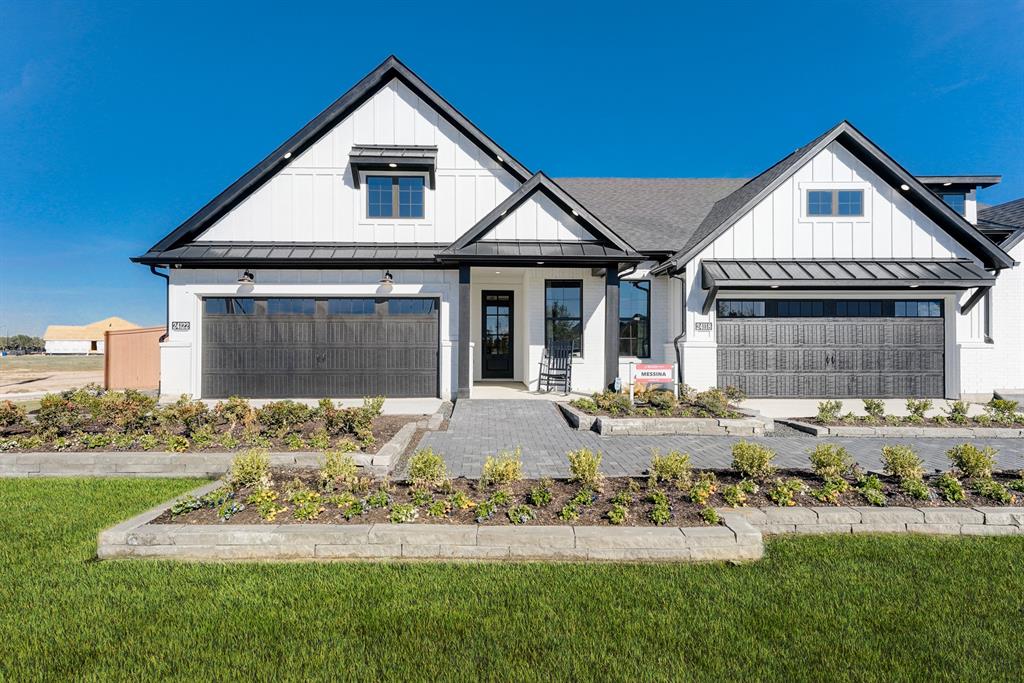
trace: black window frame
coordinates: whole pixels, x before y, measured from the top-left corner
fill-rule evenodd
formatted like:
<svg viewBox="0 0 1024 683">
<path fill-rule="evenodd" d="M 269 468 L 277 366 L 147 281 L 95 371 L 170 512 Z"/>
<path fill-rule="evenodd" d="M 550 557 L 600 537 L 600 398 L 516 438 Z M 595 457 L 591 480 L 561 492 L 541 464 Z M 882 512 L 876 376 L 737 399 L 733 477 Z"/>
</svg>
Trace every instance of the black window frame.
<svg viewBox="0 0 1024 683">
<path fill-rule="evenodd" d="M 805 216 L 809 218 L 863 218 L 865 214 L 865 192 L 863 188 L 850 187 L 833 189 L 811 188 L 805 190 L 804 209 Z M 840 213 L 840 193 L 854 193 L 860 196 L 859 203 L 860 213 Z M 811 193 L 824 193 L 830 195 L 829 213 L 815 213 L 811 211 Z"/>
<path fill-rule="evenodd" d="M 574 321 L 579 323 L 579 339 L 578 350 L 574 348 L 573 355 L 582 358 L 584 353 L 584 334 L 583 283 L 582 279 L 546 279 L 544 285 L 544 315 L 545 349 L 550 349 L 551 343 L 549 321 L 552 325 L 555 321 Z M 576 287 L 579 293 L 579 316 L 557 316 L 553 317 L 549 314 L 548 299 L 548 290 L 553 287 L 568 288 Z"/>
<path fill-rule="evenodd" d="M 941 191 L 937 193 L 940 198 L 948 206 L 962 216 L 966 216 L 966 205 L 967 193 L 962 191 L 955 191 L 941 192 Z M 949 200 L 948 197 L 957 197 L 959 201 L 963 203 L 961 207 L 954 206 Z"/>
<path fill-rule="evenodd" d="M 651 280 L 621 280 L 619 284 L 619 357 L 633 357 L 646 359 L 651 357 Z M 622 303 L 623 289 L 628 286 L 646 293 L 646 311 L 642 321 L 635 320 L 635 316 L 623 317 L 622 312 Z M 625 353 L 623 349 L 627 341 L 633 342 L 632 349 L 636 350 L 636 343 L 646 343 L 646 348 L 640 346 L 641 353 Z M 635 322 L 637 323 L 637 336 L 624 337 L 625 327 Z M 646 331 L 646 335 L 642 338 L 640 334 L 641 322 Z"/>
<path fill-rule="evenodd" d="M 423 220 L 426 216 L 426 198 L 427 180 L 424 175 L 416 174 L 397 174 L 369 173 L 365 176 L 366 196 L 366 215 L 369 220 Z M 373 215 L 371 208 L 371 179 L 391 179 L 391 213 L 387 215 Z M 402 215 L 402 194 L 401 183 L 402 179 L 412 179 L 419 180 L 421 184 L 419 190 L 420 202 L 418 215 Z"/>
</svg>

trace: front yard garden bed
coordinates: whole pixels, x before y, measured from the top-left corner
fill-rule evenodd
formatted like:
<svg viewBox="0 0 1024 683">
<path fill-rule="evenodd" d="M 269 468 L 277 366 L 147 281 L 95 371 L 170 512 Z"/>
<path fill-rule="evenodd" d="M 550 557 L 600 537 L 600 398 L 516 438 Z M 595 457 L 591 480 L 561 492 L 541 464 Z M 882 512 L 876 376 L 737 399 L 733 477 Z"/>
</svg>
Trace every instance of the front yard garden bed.
<svg viewBox="0 0 1024 683">
<path fill-rule="evenodd" d="M 964 401 L 947 401 L 940 414 L 929 416 L 925 415 L 934 408 L 933 401 L 926 399 L 908 399 L 906 404 L 909 415 L 904 416 L 886 415 L 882 400 L 864 399 L 864 415 L 857 415 L 851 412 L 843 413 L 843 402 L 834 400 L 819 402 L 817 416 L 778 420 L 785 424 L 816 436 L 852 436 L 978 438 L 1024 438 L 1024 413 L 1018 412 L 1016 401 L 993 399 L 985 406 L 984 414 L 968 415 L 969 404 Z"/>
<path fill-rule="evenodd" d="M 608 391 L 558 405 L 569 424 L 576 429 L 595 431 L 602 435 L 655 435 L 678 434 L 729 435 L 760 435 L 774 429 L 774 421 L 761 418 L 754 412 L 737 406 L 744 398 L 743 393 L 733 387 L 696 392 L 683 385 L 678 400 L 671 391 L 655 390 L 642 390 L 635 393 L 635 403 L 624 393 Z"/>
<path fill-rule="evenodd" d="M 135 391 L 108 391 L 92 385 L 43 397 L 40 409 L 32 416 L 8 400 L 0 402 L 0 453 L 169 451 L 174 452 L 235 452 L 255 447 L 284 452 L 322 451 L 334 449 L 374 455 L 405 427 L 424 418 L 412 415 L 381 415 L 384 397 L 366 398 L 362 407 L 340 408 L 328 399 L 322 399 L 316 409 L 291 401 L 275 401 L 255 410 L 246 400 L 235 397 L 220 402 L 211 408 L 204 403 L 184 396 L 172 404 L 159 406 L 155 398 Z"/>
</svg>

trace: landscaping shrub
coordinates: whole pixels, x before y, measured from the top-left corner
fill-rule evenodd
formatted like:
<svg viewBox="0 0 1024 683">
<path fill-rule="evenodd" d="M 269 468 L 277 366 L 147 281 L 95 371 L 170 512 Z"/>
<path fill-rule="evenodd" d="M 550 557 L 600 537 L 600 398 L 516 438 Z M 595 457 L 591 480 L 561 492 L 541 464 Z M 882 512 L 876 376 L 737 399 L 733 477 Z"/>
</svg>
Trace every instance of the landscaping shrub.
<svg viewBox="0 0 1024 683">
<path fill-rule="evenodd" d="M 213 444 L 216 438 L 213 425 L 209 424 L 203 424 L 192 433 L 191 438 L 192 447 L 199 449 L 205 448 Z"/>
<path fill-rule="evenodd" d="M 701 472 L 690 488 L 689 496 L 692 502 L 699 505 L 706 505 L 712 496 L 717 490 L 717 479 L 713 472 Z"/>
<path fill-rule="evenodd" d="M 1017 417 L 1016 412 L 1018 403 L 1012 400 L 992 398 L 985 406 L 985 412 L 993 422 L 1000 424 L 1011 424 L 1016 421 Z"/>
<path fill-rule="evenodd" d="M 947 405 L 945 411 L 950 421 L 956 424 L 963 425 L 969 423 L 968 413 L 970 404 L 966 401 L 960 400 L 955 401 L 947 401 Z"/>
<path fill-rule="evenodd" d="M 725 391 L 718 388 L 712 388 L 695 394 L 692 399 L 692 403 L 697 407 L 702 409 L 712 417 L 726 417 L 732 413 L 729 408 L 730 400 Z"/>
<path fill-rule="evenodd" d="M 766 496 L 779 507 L 795 506 L 795 496 L 804 491 L 804 484 L 800 479 L 794 478 L 786 480 L 777 477 L 772 485 L 766 492 Z"/>
<path fill-rule="evenodd" d="M 464 510 L 472 508 L 477 504 L 462 491 L 457 491 L 448 497 L 453 508 L 457 510 Z"/>
<path fill-rule="evenodd" d="M 349 488 L 356 481 L 358 474 L 358 466 L 354 459 L 349 453 L 341 451 L 326 451 L 323 455 L 320 471 L 320 478 L 326 488 L 337 483 Z"/>
<path fill-rule="evenodd" d="M 935 486 L 939 491 L 941 496 L 947 501 L 953 503 L 962 502 L 966 497 L 964 489 L 960 481 L 951 473 L 945 472 L 938 476 L 934 482 Z"/>
<path fill-rule="evenodd" d="M 532 487 L 528 495 L 529 502 L 533 505 L 540 507 L 548 506 L 552 499 L 552 490 L 553 482 L 549 479 L 543 478 L 538 485 Z"/>
<path fill-rule="evenodd" d="M 674 450 L 662 457 L 656 449 L 652 454 L 650 473 L 656 482 L 666 482 L 681 490 L 690 486 L 692 479 L 692 467 L 689 455 L 678 451 Z"/>
<path fill-rule="evenodd" d="M 744 477 L 759 480 L 765 479 L 775 471 L 772 462 L 775 456 L 775 452 L 764 445 L 745 441 L 741 441 L 734 444 L 732 448 L 732 468 L 741 473 Z"/>
<path fill-rule="evenodd" d="M 0 401 L 0 429 L 8 430 L 12 428 L 24 427 L 27 423 L 27 412 L 21 407 L 8 400 Z"/>
<path fill-rule="evenodd" d="M 844 493 L 849 490 L 849 483 L 844 479 L 827 479 L 820 488 L 810 491 L 810 495 L 820 502 L 835 505 L 840 505 L 840 496 Z"/>
<path fill-rule="evenodd" d="M 392 509 L 389 516 L 389 520 L 393 523 L 412 523 L 418 516 L 418 510 L 413 504 L 395 504 Z"/>
<path fill-rule="evenodd" d="M 139 447 L 146 451 L 151 450 L 159 446 L 160 442 L 157 436 L 150 434 L 144 434 L 139 437 L 138 441 Z"/>
<path fill-rule="evenodd" d="M 386 485 L 382 484 L 377 491 L 367 497 L 365 501 L 366 505 L 370 508 L 384 508 L 391 504 L 391 497 Z"/>
<path fill-rule="evenodd" d="M 142 430 L 152 426 L 155 421 L 155 412 L 158 400 L 133 389 L 127 389 L 122 392 L 107 392 L 98 397 L 97 406 L 99 413 L 98 417 L 103 423 L 114 427 L 122 431 L 132 432 Z"/>
<path fill-rule="evenodd" d="M 723 392 L 728 400 L 733 404 L 737 404 L 741 403 L 747 399 L 745 392 L 739 387 L 732 385 L 728 385 L 724 388 Z"/>
<path fill-rule="evenodd" d="M 295 519 L 305 521 L 316 520 L 325 509 L 323 497 L 320 493 L 312 490 L 304 486 L 297 486 L 286 493 L 286 499 L 293 505 L 292 514 Z"/>
<path fill-rule="evenodd" d="M 906 446 L 883 446 L 882 453 L 883 471 L 887 474 L 895 477 L 902 482 L 909 480 L 921 480 L 924 472 L 923 463 L 914 450 Z"/>
<path fill-rule="evenodd" d="M 294 433 L 290 433 L 284 439 L 286 447 L 292 451 L 296 451 L 305 450 L 307 446 L 305 440 L 298 434 Z"/>
<path fill-rule="evenodd" d="M 617 525 L 622 525 L 628 520 L 629 512 L 629 505 L 619 502 L 614 502 L 607 513 L 607 517 L 610 524 Z"/>
<path fill-rule="evenodd" d="M 186 437 L 190 435 L 210 419 L 209 411 L 207 407 L 202 401 L 194 400 L 188 395 L 184 394 L 174 403 L 164 407 L 159 416 L 162 423 L 169 429 L 174 429 L 179 426 L 183 427 Z"/>
<path fill-rule="evenodd" d="M 442 456 L 436 453 L 430 448 L 423 448 L 417 450 L 410 458 L 408 467 L 409 479 L 413 487 L 419 489 L 432 489 L 440 486 L 447 479 L 446 465 Z"/>
<path fill-rule="evenodd" d="M 247 425 L 255 421 L 256 417 L 256 413 L 247 400 L 237 396 L 232 396 L 224 401 L 218 402 L 214 408 L 214 413 L 220 421 L 226 422 L 231 429 L 240 424 Z"/>
<path fill-rule="evenodd" d="M 965 443 L 953 447 L 947 451 L 947 455 L 955 467 L 965 476 L 969 478 L 991 478 L 995 463 L 995 457 L 999 451 L 991 447 L 979 448 L 971 443 Z"/>
<path fill-rule="evenodd" d="M 836 444 L 820 443 L 810 453 L 809 457 L 815 474 L 827 482 L 841 480 L 850 472 L 853 466 L 853 461 L 848 452 L 844 447 Z"/>
<path fill-rule="evenodd" d="M 604 477 L 600 470 L 602 456 L 600 452 L 595 453 L 585 447 L 574 451 L 570 451 L 567 455 L 570 471 L 570 480 L 595 490 L 600 490 Z"/>
<path fill-rule="evenodd" d="M 651 391 L 647 398 L 648 403 L 657 410 L 666 411 L 673 411 L 678 404 L 678 402 L 673 392 L 669 391 Z"/>
<path fill-rule="evenodd" d="M 235 456 L 232 462 L 229 477 L 231 484 L 236 489 L 245 486 L 269 485 L 270 479 L 270 463 L 269 454 L 265 451 L 256 448 Z"/>
<path fill-rule="evenodd" d="M 514 525 L 518 525 L 527 523 L 535 518 L 535 513 L 528 505 L 522 504 L 518 504 L 509 508 L 506 514 L 510 522 Z"/>
<path fill-rule="evenodd" d="M 633 407 L 631 403 L 628 395 L 621 392 L 609 391 L 593 394 L 592 398 L 597 406 L 598 410 L 606 412 L 612 415 L 625 415 L 630 413 Z"/>
<path fill-rule="evenodd" d="M 91 406 L 93 402 L 85 395 L 81 395 L 77 392 L 64 392 L 59 394 L 45 394 L 40 401 L 40 407 L 36 415 L 36 425 L 38 430 L 45 433 L 66 434 L 79 429 L 88 423 L 91 419 Z"/>
<path fill-rule="evenodd" d="M 926 484 L 921 479 L 904 479 L 901 483 L 900 487 L 903 492 L 913 498 L 919 500 L 927 500 L 930 496 L 929 490 Z"/>
<path fill-rule="evenodd" d="M 860 478 L 857 483 L 857 488 L 862 497 L 871 505 L 876 506 L 886 506 L 887 500 L 884 491 L 884 486 L 876 475 L 868 475 Z"/>
<path fill-rule="evenodd" d="M 827 400 L 818 402 L 816 421 L 823 423 L 833 423 L 838 421 L 843 405 L 842 401 L 832 400 Z"/>
<path fill-rule="evenodd" d="M 974 482 L 974 489 L 975 493 L 982 497 L 995 501 L 1002 504 L 1013 504 L 1015 501 L 1015 496 L 1003 485 L 991 479 L 981 479 Z"/>
<path fill-rule="evenodd" d="M 570 405 L 582 411 L 590 413 L 597 412 L 598 406 L 596 402 L 591 398 L 584 397 L 570 401 Z"/>
<path fill-rule="evenodd" d="M 741 507 L 746 505 L 747 497 L 746 493 L 738 483 L 733 485 L 727 486 L 722 489 L 722 496 L 726 503 L 731 507 Z"/>
<path fill-rule="evenodd" d="M 279 437 L 283 437 L 309 420 L 312 412 L 309 407 L 291 400 L 271 401 L 256 411 L 257 418 L 264 432 Z"/>
<path fill-rule="evenodd" d="M 711 507 L 706 507 L 701 510 L 700 515 L 705 523 L 711 525 L 718 525 L 721 520 L 716 510 Z"/>
<path fill-rule="evenodd" d="M 931 399 L 906 399 L 906 408 L 909 413 L 908 421 L 917 424 L 924 423 L 926 412 L 933 407 L 933 403 Z"/>
<path fill-rule="evenodd" d="M 168 451 L 181 453 L 188 451 L 191 445 L 187 437 L 175 434 L 167 437 L 165 444 Z"/>
<path fill-rule="evenodd" d="M 265 487 L 258 489 L 251 493 L 246 502 L 254 507 L 261 518 L 265 521 L 272 522 L 280 512 L 284 511 L 286 507 L 277 503 L 278 492 L 270 488 Z"/>
<path fill-rule="evenodd" d="M 513 452 L 501 451 L 494 457 L 488 456 L 483 466 L 480 482 L 482 486 L 500 486 L 520 481 L 522 476 L 521 448 L 517 447 Z"/>
<path fill-rule="evenodd" d="M 883 400 L 879 399 L 863 399 L 864 409 L 865 413 L 871 418 L 880 422 L 884 417 L 885 413 L 885 405 Z"/>
<path fill-rule="evenodd" d="M 451 501 L 444 499 L 434 501 L 428 505 L 425 511 L 427 516 L 432 517 L 444 517 L 448 515 L 452 508 Z"/>
<path fill-rule="evenodd" d="M 659 526 L 666 524 L 671 520 L 671 510 L 668 498 L 664 491 L 656 489 L 649 493 L 649 500 L 653 504 L 649 516 L 650 521 Z"/>
</svg>

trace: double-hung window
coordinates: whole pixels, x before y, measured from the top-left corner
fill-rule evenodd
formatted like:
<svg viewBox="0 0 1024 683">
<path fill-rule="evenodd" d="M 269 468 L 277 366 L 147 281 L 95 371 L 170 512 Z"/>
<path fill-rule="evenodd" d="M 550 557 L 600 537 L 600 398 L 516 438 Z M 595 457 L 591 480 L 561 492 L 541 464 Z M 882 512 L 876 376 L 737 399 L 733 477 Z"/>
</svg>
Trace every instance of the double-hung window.
<svg viewBox="0 0 1024 683">
<path fill-rule="evenodd" d="M 545 344 L 548 349 L 555 342 L 571 342 L 574 355 L 583 355 L 582 280 L 547 280 L 545 284 Z"/>
<path fill-rule="evenodd" d="M 620 355 L 644 358 L 650 357 L 650 281 L 620 281 L 619 293 Z"/>
<path fill-rule="evenodd" d="M 424 209 L 424 176 L 377 176 L 366 177 L 367 197 L 367 217 L 372 218 L 423 218 L 425 214 Z"/>
</svg>

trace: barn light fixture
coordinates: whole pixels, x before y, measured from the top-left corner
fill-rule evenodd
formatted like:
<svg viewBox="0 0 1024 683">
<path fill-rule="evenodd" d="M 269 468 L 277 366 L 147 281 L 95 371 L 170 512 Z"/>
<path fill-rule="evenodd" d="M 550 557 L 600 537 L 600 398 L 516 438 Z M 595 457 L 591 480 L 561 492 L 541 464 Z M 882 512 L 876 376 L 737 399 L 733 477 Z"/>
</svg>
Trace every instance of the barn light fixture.
<svg viewBox="0 0 1024 683">
<path fill-rule="evenodd" d="M 379 281 L 381 291 L 385 292 L 389 292 L 392 290 L 394 279 L 392 273 L 388 270 L 386 270 L 383 276 Z"/>
<path fill-rule="evenodd" d="M 247 270 L 244 270 L 243 274 L 238 278 L 237 282 L 240 284 L 252 284 L 255 278 L 253 273 Z"/>
<path fill-rule="evenodd" d="M 900 189 L 903 191 L 907 191 L 910 189 L 909 185 L 905 184 L 901 184 Z"/>
</svg>

